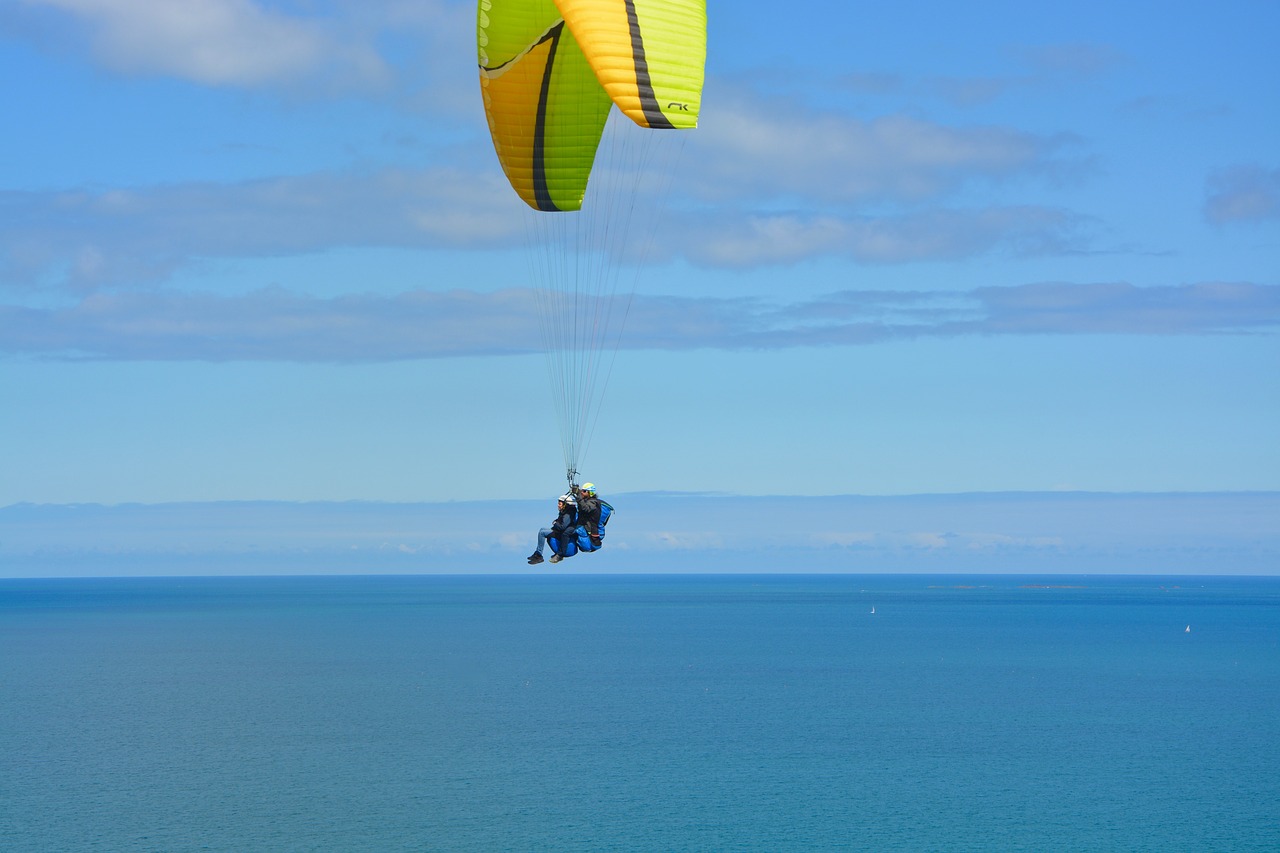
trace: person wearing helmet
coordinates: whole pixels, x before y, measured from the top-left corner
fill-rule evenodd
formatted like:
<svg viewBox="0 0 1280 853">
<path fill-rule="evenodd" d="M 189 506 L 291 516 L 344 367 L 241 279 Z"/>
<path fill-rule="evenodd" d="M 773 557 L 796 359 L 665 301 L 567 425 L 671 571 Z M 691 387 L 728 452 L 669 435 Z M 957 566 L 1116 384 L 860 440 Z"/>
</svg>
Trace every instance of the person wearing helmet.
<svg viewBox="0 0 1280 853">
<path fill-rule="evenodd" d="M 602 543 L 599 527 L 600 519 L 600 503 L 594 483 L 588 482 L 582 484 L 577 490 L 577 523 L 585 528 L 593 545 L 598 546 Z"/>
<path fill-rule="evenodd" d="M 547 541 L 548 537 L 554 536 L 562 545 L 568 541 L 570 533 L 577 526 L 577 513 L 576 500 L 572 494 L 562 494 L 557 501 L 557 518 L 550 527 L 540 529 L 537 542 L 537 549 L 527 559 L 528 564 L 535 565 L 543 562 L 543 548 Z M 557 552 L 552 554 L 549 561 L 553 563 L 558 563 L 563 559 L 563 555 Z"/>
</svg>

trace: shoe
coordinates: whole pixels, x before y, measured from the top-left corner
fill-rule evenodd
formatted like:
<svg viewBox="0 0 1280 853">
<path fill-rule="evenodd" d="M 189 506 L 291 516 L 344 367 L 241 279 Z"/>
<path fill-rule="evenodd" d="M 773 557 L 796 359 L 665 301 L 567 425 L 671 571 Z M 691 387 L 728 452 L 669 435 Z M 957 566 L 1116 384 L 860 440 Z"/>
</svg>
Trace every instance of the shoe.
<svg viewBox="0 0 1280 853">
<path fill-rule="evenodd" d="M 543 556 L 540 552 L 536 552 L 529 556 L 527 562 L 531 565 L 541 564 L 544 560 Z"/>
<path fill-rule="evenodd" d="M 557 554 L 553 554 L 549 559 L 549 563 L 557 563 L 565 559 L 561 555 Z"/>
</svg>

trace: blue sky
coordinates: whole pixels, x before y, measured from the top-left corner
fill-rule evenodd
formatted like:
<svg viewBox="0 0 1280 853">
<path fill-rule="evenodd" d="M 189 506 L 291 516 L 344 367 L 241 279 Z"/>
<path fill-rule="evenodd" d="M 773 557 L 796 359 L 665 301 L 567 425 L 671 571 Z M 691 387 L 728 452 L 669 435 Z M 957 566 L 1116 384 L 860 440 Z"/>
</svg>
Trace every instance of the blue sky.
<svg viewBox="0 0 1280 853">
<path fill-rule="evenodd" d="M 710 2 L 706 95 L 700 129 L 687 135 L 655 255 L 645 267 L 583 471 L 609 494 L 667 490 L 757 495 L 906 494 L 1003 491 L 1219 492 L 1280 489 L 1280 59 L 1280 7 L 1270 2 L 808 4 L 801 13 L 759 2 Z M 0 504 L 226 501 L 465 501 L 544 498 L 563 486 L 563 466 L 530 304 L 516 200 L 503 180 L 485 127 L 474 60 L 474 2 L 188 0 L 19 0 L 0 7 Z"/>
</svg>

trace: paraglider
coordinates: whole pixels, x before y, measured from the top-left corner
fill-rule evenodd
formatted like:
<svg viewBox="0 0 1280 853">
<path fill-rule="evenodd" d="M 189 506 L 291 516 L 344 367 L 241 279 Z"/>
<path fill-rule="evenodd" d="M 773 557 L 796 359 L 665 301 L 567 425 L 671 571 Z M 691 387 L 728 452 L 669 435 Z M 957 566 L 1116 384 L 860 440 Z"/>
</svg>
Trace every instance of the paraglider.
<svg viewBox="0 0 1280 853">
<path fill-rule="evenodd" d="M 529 564 L 541 563 L 544 540 L 552 545 L 554 563 L 579 551 L 598 551 L 612 507 L 597 498 L 591 485 L 577 486 L 578 465 L 588 443 L 609 371 L 603 356 L 616 348 L 630 299 L 620 297 L 620 264 L 643 255 L 651 232 L 630 222 L 638 197 L 669 176 L 669 172 L 647 173 L 657 138 L 673 136 L 652 131 L 696 128 L 699 117 L 706 47 L 706 0 L 479 0 L 477 20 L 478 65 L 485 112 L 497 157 L 511 186 L 528 207 L 526 223 L 538 314 L 570 490 L 558 505 L 574 516 L 571 526 L 561 513 L 553 528 L 544 528 Z M 601 164 L 601 141 L 609 124 L 608 164 Z M 610 121 L 611 113 L 631 121 Z"/>
<path fill-rule="evenodd" d="M 630 222 L 638 198 L 670 176 L 645 172 L 657 138 L 674 136 L 652 131 L 696 128 L 698 120 L 705 59 L 706 0 L 479 0 L 477 22 L 478 65 L 485 112 L 497 156 L 508 182 L 525 205 L 533 285 L 569 485 L 576 486 L 579 462 L 589 438 L 609 370 L 604 357 L 616 349 L 629 302 L 620 283 L 620 266 L 643 256 L 650 234 Z M 631 121 L 610 121 L 611 112 Z"/>
</svg>

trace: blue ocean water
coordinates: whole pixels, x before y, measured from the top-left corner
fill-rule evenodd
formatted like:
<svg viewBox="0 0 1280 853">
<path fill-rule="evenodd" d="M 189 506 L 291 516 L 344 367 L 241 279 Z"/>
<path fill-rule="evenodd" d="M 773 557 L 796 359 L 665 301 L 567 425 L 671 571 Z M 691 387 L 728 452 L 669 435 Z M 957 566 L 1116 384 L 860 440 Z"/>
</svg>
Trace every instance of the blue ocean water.
<svg viewBox="0 0 1280 853">
<path fill-rule="evenodd" d="M 0 851 L 501 851 L 815 851 L 1280 851 L 1280 578 L 805 576 L 542 576 L 0 580 Z"/>
</svg>

